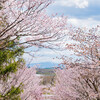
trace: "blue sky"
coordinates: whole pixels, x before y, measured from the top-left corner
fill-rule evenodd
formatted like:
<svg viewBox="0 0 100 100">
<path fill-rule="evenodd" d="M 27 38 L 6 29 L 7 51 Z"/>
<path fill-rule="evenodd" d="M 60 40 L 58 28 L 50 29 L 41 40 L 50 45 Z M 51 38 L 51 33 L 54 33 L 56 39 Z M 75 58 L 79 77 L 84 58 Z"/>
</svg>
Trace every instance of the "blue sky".
<svg viewBox="0 0 100 100">
<path fill-rule="evenodd" d="M 81 26 L 84 27 L 86 26 L 87 28 L 87 26 L 92 27 L 90 26 L 95 26 L 100 23 L 100 0 L 54 0 L 54 3 L 53 4 L 49 6 L 47 10 L 48 14 L 57 13 L 58 13 L 58 17 L 59 16 L 63 14 L 66 16 L 68 16 L 69 21 L 73 24 L 76 25 L 80 26 L 80 22 L 82 22 Z"/>
<path fill-rule="evenodd" d="M 68 16 L 68 22 L 75 26 L 84 27 L 93 27 L 97 25 L 100 25 L 100 0 L 54 0 L 54 3 L 47 8 L 47 12 L 49 15 L 57 13 L 59 17 L 61 15 Z M 31 58 L 31 63 L 41 63 L 48 62 L 57 63 L 61 63 L 61 60 L 60 60 L 56 58 L 58 56 L 59 57 L 64 54 L 65 55 L 70 56 L 71 52 L 69 51 L 59 51 L 46 49 L 42 49 L 37 52 L 35 52 L 35 57 L 30 57 L 29 55 L 25 54 L 24 57 L 25 58 L 27 62 L 29 62 Z"/>
<path fill-rule="evenodd" d="M 54 0 L 54 3 L 48 7 L 48 11 L 50 14 L 58 12 L 59 15 L 63 14 L 70 17 L 74 17 L 84 19 L 85 18 L 89 18 L 90 17 L 96 19 L 94 20 L 100 20 L 99 16 L 100 18 L 100 0 Z M 97 18 L 98 16 L 98 19 Z"/>
</svg>

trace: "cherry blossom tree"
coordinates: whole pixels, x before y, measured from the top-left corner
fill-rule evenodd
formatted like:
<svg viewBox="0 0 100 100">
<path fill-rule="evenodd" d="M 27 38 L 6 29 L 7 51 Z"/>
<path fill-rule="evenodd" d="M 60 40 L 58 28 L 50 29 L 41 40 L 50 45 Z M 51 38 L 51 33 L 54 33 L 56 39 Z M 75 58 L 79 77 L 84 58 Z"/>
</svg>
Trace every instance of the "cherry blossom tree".
<svg viewBox="0 0 100 100">
<path fill-rule="evenodd" d="M 5 77 L 6 80 L 5 81 L 1 79 L 0 80 L 0 99 L 15 100 L 15 99 L 18 100 L 21 98 L 23 100 L 35 100 L 33 99 L 39 100 L 42 98 L 40 90 L 41 90 L 38 84 L 38 82 L 33 74 L 31 67 L 29 70 L 28 68 L 22 69 L 21 65 L 18 63 L 17 62 L 17 58 L 20 62 L 24 62 L 23 61 L 20 56 L 21 55 L 22 57 L 23 49 L 31 46 L 44 47 L 51 47 L 51 43 L 59 39 L 64 36 L 64 31 L 62 31 L 66 29 L 67 22 L 67 18 L 63 16 L 61 17 L 56 17 L 56 15 L 54 15 L 50 16 L 46 14 L 46 12 L 45 8 L 52 3 L 52 0 L 1 0 L 0 3 L 0 54 L 2 62 L 2 64 L 0 64 L 0 68 L 3 68 L 3 70 L 1 70 L 1 74 L 5 74 L 3 75 L 3 79 Z M 16 50 L 16 52 L 20 52 L 20 49 L 22 53 L 17 56 L 15 52 L 15 48 Z M 15 62 L 15 67 L 12 66 L 12 63 Z M 5 54 L 5 55 L 3 58 L 2 56 Z M 11 60 L 8 58 L 11 57 Z M 1 52 L 5 51 L 4 52 L 4 53 Z M 11 75 L 11 77 L 8 76 Z M 6 57 L 6 61 L 5 59 Z M 7 66 L 7 70 L 6 68 Z M 37 86 L 36 84 L 37 82 Z M 23 94 L 22 92 L 23 90 Z"/>
<path fill-rule="evenodd" d="M 59 39 L 64 36 L 64 31 L 62 31 L 66 29 L 67 22 L 67 18 L 63 16 L 61 17 L 56 17 L 56 15 L 47 16 L 45 8 L 52 3 L 52 0 L 8 0 L 0 4 L 4 5 L 3 6 L 3 9 L 0 10 L 0 15 L 5 22 L 6 19 L 5 27 L 1 27 L 0 32 L 0 41 L 6 40 L 6 39 L 10 38 L 9 42 L 10 41 L 13 40 L 17 40 L 19 38 L 21 42 L 15 45 L 20 45 L 27 44 L 23 46 L 27 46 L 25 47 L 33 46 L 37 46 L 48 47 L 51 42 L 56 40 Z M 8 42 L 4 43 L 3 43 L 2 47 L 0 47 L 1 49 L 6 47 L 7 43 Z"/>
<path fill-rule="evenodd" d="M 24 68 L 20 68 L 16 73 L 10 75 L 10 78 L 5 83 L 5 85 L 3 81 L 0 81 L 0 93 L 3 95 L 7 94 L 10 89 L 11 91 L 12 86 L 17 87 L 15 88 L 21 87 L 19 88 L 23 90 L 22 91 L 21 94 L 17 94 L 21 97 L 21 100 L 43 100 L 42 93 L 42 88 L 44 87 L 40 86 L 40 79 L 37 75 L 36 77 L 36 72 L 35 68 L 31 67 L 33 68 L 22 67 Z M 11 98 L 7 98 L 7 100 L 11 100 L 12 99 L 13 95 L 11 95 L 12 97 L 8 96 Z"/>
<path fill-rule="evenodd" d="M 100 92 L 100 69 L 90 69 L 82 68 L 79 66 L 73 66 L 73 68 L 63 69 L 64 70 L 58 69 L 56 71 L 56 75 L 57 75 L 56 79 L 56 83 L 54 88 L 53 89 L 55 97 L 57 100 L 61 99 L 59 100 L 99 100 L 100 98 L 100 94 L 99 96 Z"/>
<path fill-rule="evenodd" d="M 75 74 L 74 75 L 75 71 L 75 70 L 71 68 L 69 69 L 62 69 L 58 68 L 60 69 L 56 69 L 55 74 L 56 72 L 56 78 L 55 85 L 52 90 L 53 90 L 54 95 L 54 99 L 57 100 L 76 100 L 76 99 L 78 96 L 76 92 L 74 90 L 73 92 L 73 87 L 72 87 L 75 82 L 73 79 Z"/>
<path fill-rule="evenodd" d="M 56 72 L 56 82 L 54 91 L 55 97 L 61 100 L 99 100 L 100 98 L 100 62 L 100 37 L 99 33 L 100 31 L 100 27 L 98 26 L 95 28 L 89 29 L 81 29 L 81 28 L 73 30 L 73 33 L 69 33 L 68 36 L 69 34 L 70 40 L 71 38 L 74 42 L 70 44 L 71 43 L 67 43 L 66 46 L 67 49 L 70 50 L 74 51 L 74 57 L 77 58 L 73 60 L 66 58 L 64 58 L 65 56 L 62 57 L 63 61 L 62 65 L 63 64 L 65 65 L 65 69 L 57 69 Z"/>
<path fill-rule="evenodd" d="M 74 32 L 69 34 L 71 39 L 74 41 L 72 44 L 68 44 L 67 42 L 66 47 L 66 49 L 74 51 L 74 55 L 75 55 L 80 58 L 80 63 L 81 61 L 83 65 L 84 62 L 85 65 L 83 66 L 88 67 L 88 65 L 91 65 L 91 67 L 99 67 L 100 65 L 100 26 L 98 25 L 97 27 L 89 29 L 87 28 L 79 28 L 74 30 Z"/>
</svg>

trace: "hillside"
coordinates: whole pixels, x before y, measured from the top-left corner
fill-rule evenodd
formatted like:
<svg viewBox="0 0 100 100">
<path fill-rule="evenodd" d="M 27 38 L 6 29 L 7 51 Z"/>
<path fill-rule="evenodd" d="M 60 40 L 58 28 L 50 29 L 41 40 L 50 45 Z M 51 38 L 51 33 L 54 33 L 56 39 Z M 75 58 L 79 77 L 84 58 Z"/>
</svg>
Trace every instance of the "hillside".
<svg viewBox="0 0 100 100">
<path fill-rule="evenodd" d="M 35 69 L 37 70 L 37 74 L 50 75 L 51 76 L 55 75 L 55 73 L 53 68 L 44 69 L 40 68 Z"/>
</svg>

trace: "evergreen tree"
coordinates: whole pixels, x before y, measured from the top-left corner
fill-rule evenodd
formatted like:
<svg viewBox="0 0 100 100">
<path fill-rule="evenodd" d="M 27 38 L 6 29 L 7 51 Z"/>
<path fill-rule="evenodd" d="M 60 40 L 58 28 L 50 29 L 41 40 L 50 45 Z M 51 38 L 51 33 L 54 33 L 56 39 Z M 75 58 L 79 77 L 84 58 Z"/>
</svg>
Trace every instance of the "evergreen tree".
<svg viewBox="0 0 100 100">
<path fill-rule="evenodd" d="M 4 44 L 5 46 L 5 48 L 1 49 L 0 50 L 0 100 L 20 100 L 20 95 L 23 90 L 22 88 L 23 84 L 21 82 L 19 86 L 12 86 L 8 89 L 9 88 L 6 88 L 7 83 L 11 77 L 10 78 L 11 74 L 18 72 L 16 71 L 23 66 L 24 61 L 21 56 L 22 56 L 24 52 L 24 48 L 19 46 L 14 45 L 17 43 L 18 45 L 19 41 L 19 38 L 18 38 L 15 40 L 11 40 L 11 38 L 9 37 L 5 38 L 4 41 L 2 38 L 1 40 L 3 41 L 0 41 L 0 46 L 1 48 Z M 6 17 L 2 15 L 1 17 L 0 15 L 0 30 L 1 32 L 3 27 L 4 29 L 7 23 L 6 21 Z M 3 9 L 2 3 L 0 1 L 0 10 Z M 3 88 L 1 87 L 2 85 L 3 87 Z"/>
<path fill-rule="evenodd" d="M 9 79 L 11 74 L 17 72 L 17 70 L 23 66 L 24 60 L 20 57 L 23 55 L 24 51 L 23 47 L 15 46 L 15 42 L 16 43 L 14 40 L 10 41 L 9 41 L 10 39 L 10 38 L 4 41 L 6 42 L 3 43 L 7 43 L 6 48 L 0 49 L 0 84 L 4 84 L 4 88 L 6 84 L 7 86 L 7 83 Z M 19 95 L 22 91 L 22 83 L 17 87 L 13 86 L 7 91 L 5 90 L 0 93 L 0 100 L 20 100 L 20 96 Z M 7 42 L 8 41 L 10 42 Z"/>
</svg>

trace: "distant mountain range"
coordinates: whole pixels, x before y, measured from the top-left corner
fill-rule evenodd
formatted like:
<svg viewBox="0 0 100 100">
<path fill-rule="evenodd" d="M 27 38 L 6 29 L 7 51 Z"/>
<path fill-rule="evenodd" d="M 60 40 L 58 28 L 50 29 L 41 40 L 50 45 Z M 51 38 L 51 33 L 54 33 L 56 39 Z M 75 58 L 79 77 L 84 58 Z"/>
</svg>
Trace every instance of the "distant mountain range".
<svg viewBox="0 0 100 100">
<path fill-rule="evenodd" d="M 59 66 L 58 65 L 57 63 L 47 62 L 43 62 L 41 63 L 35 63 L 27 64 L 27 67 L 31 67 L 38 66 L 36 67 L 43 69 L 41 68 L 46 69 L 52 69 Z"/>
</svg>

